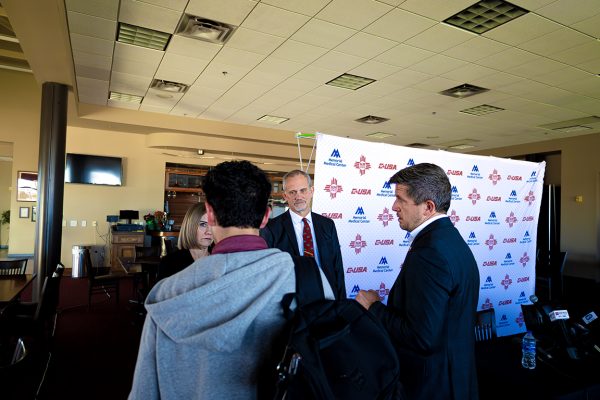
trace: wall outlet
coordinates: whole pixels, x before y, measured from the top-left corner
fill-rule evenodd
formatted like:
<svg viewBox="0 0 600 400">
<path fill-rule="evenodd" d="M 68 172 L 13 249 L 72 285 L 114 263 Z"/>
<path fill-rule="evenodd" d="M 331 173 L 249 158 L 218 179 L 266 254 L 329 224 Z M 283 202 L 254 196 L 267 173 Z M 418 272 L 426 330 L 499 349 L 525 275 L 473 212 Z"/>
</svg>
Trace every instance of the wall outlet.
<svg viewBox="0 0 600 400">
<path fill-rule="evenodd" d="M 97 221 L 92 221 L 92 226 L 96 227 L 97 225 Z"/>
<path fill-rule="evenodd" d="M 86 220 L 82 220 L 80 224 L 81 227 L 87 227 L 87 222 Z"/>
<path fill-rule="evenodd" d="M 77 227 L 77 220 L 70 220 L 69 222 L 69 226 L 72 227 Z"/>
</svg>

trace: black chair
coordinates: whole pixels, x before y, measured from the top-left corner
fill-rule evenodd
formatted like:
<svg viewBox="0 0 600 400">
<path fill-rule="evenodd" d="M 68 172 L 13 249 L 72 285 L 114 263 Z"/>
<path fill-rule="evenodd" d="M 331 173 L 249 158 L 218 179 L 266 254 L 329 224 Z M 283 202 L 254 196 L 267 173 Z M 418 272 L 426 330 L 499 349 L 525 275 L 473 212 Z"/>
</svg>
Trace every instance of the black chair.
<svg viewBox="0 0 600 400">
<path fill-rule="evenodd" d="M 116 303 L 117 307 L 119 303 L 119 286 L 122 275 L 119 275 L 110 273 L 110 268 L 102 267 L 94 267 L 91 260 L 89 249 L 84 249 L 84 257 L 88 278 L 88 309 L 91 309 L 91 303 L 92 295 L 97 294 L 105 294 L 110 300 L 111 296 L 111 293 L 115 295 Z"/>
<path fill-rule="evenodd" d="M 475 338 L 476 342 L 486 341 L 491 339 L 496 338 L 496 325 L 495 312 L 493 308 L 489 308 L 477 312 L 475 328 Z"/>
<path fill-rule="evenodd" d="M 22 396 L 27 395 L 29 391 L 24 389 L 23 385 L 32 382 L 25 382 L 29 373 L 25 363 L 29 352 L 22 337 L 12 337 L 0 342 L 0 386 L 3 398 L 27 398 Z"/>
<path fill-rule="evenodd" d="M 27 263 L 28 259 L 16 259 L 14 260 L 6 260 L 0 261 L 0 276 L 5 276 L 24 275 L 26 271 Z"/>
<path fill-rule="evenodd" d="M 536 293 L 540 299 L 551 301 L 560 301 L 563 296 L 563 274 L 567 255 L 567 251 L 562 252 L 552 252 L 548 258 L 545 254 L 538 255 L 538 261 L 536 271 Z"/>
</svg>

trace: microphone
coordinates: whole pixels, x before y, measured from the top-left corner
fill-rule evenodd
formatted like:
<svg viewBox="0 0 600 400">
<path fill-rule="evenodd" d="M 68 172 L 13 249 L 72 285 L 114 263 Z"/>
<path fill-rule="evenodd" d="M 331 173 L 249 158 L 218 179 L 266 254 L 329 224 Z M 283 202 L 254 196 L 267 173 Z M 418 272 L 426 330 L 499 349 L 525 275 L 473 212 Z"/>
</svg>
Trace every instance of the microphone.
<svg viewBox="0 0 600 400">
<path fill-rule="evenodd" d="M 546 323 L 550 323 L 552 322 L 550 319 L 548 312 L 544 309 L 539 301 L 538 297 L 535 295 L 531 295 L 529 298 L 530 301 L 542 317 L 542 318 Z"/>
<path fill-rule="evenodd" d="M 580 359 L 577 350 L 572 344 L 569 332 L 565 322 L 569 317 L 567 310 L 551 310 L 550 312 L 546 312 L 540 303 L 538 297 L 532 294 L 529 299 L 540 313 L 541 313 L 544 319 L 552 325 L 555 323 L 560 327 L 561 335 L 569 358 L 574 359 Z"/>
</svg>

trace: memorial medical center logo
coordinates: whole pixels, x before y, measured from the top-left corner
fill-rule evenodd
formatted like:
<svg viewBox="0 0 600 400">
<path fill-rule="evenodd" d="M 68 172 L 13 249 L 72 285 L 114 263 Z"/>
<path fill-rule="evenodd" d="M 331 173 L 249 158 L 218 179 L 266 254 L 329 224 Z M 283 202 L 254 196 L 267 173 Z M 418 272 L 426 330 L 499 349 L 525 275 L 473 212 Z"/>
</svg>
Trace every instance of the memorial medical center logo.
<svg viewBox="0 0 600 400">
<path fill-rule="evenodd" d="M 509 195 L 507 199 L 506 198 L 505 203 L 519 203 L 521 202 L 518 197 L 516 190 L 512 190 Z"/>
<path fill-rule="evenodd" d="M 353 285 L 353 286 L 350 292 L 349 298 L 354 299 L 355 299 L 360 290 L 361 290 L 359 285 Z"/>
<path fill-rule="evenodd" d="M 537 171 L 532 171 L 529 178 L 528 177 L 527 183 L 534 183 L 538 181 L 537 176 Z"/>
<path fill-rule="evenodd" d="M 355 254 L 360 254 L 362 249 L 363 248 L 367 246 L 367 242 L 363 240 L 360 234 L 357 234 L 355 239 L 349 244 L 349 247 L 354 249 L 355 250 Z"/>
<path fill-rule="evenodd" d="M 495 284 L 494 284 L 491 276 L 487 276 L 482 287 L 480 288 L 483 290 L 490 289 L 494 289 L 496 288 Z"/>
<path fill-rule="evenodd" d="M 376 196 L 383 197 L 395 197 L 395 195 L 394 191 L 391 187 L 391 185 L 389 181 L 385 181 L 382 187 L 378 193 L 377 192 Z"/>
<path fill-rule="evenodd" d="M 361 206 L 359 206 L 356 211 L 352 218 L 347 221 L 349 223 L 370 223 L 370 220 L 365 216 L 365 212 Z"/>
<path fill-rule="evenodd" d="M 467 244 L 470 246 L 479 246 L 480 244 L 477 239 L 476 236 L 475 232 L 471 231 L 467 240 Z"/>
<path fill-rule="evenodd" d="M 479 171 L 478 165 L 475 164 L 467 176 L 467 178 L 472 179 L 476 179 L 478 180 L 483 179 Z"/>
<path fill-rule="evenodd" d="M 361 176 L 365 174 L 366 170 L 370 169 L 371 168 L 371 164 L 370 163 L 366 161 L 366 157 L 363 155 L 361 155 L 359 161 L 358 161 L 354 163 L 354 167 L 358 169 Z"/>
<path fill-rule="evenodd" d="M 372 272 L 376 273 L 379 272 L 389 272 L 393 271 L 393 268 L 391 268 L 388 262 L 386 257 L 384 256 L 385 257 L 381 257 L 379 262 L 378 265 L 373 268 Z"/>
<path fill-rule="evenodd" d="M 461 197 L 459 192 L 457 186 L 452 186 L 451 189 L 451 200 L 453 201 L 458 200 L 462 200 L 462 197 Z"/>
<path fill-rule="evenodd" d="M 332 153 L 331 154 L 328 159 L 323 162 L 324 165 L 336 167 L 344 167 L 348 166 L 344 163 L 340 153 L 338 149 L 333 149 Z"/>
<path fill-rule="evenodd" d="M 330 197 L 331 199 L 335 199 L 338 193 L 342 192 L 343 190 L 342 186 L 337 184 L 339 183 L 338 182 L 336 178 L 331 178 L 331 183 L 326 185 L 324 189 L 326 191 L 330 193 Z"/>
<path fill-rule="evenodd" d="M 406 233 L 403 239 L 399 244 L 399 247 L 409 247 L 411 244 L 411 236 L 410 232 L 406 232 Z"/>
<path fill-rule="evenodd" d="M 501 266 L 505 267 L 509 266 L 513 266 L 515 263 L 512 257 L 511 253 L 507 253 L 504 259 L 501 264 Z"/>
<path fill-rule="evenodd" d="M 528 244 L 532 242 L 531 237 L 528 231 L 525 231 L 524 235 L 520 242 L 518 243 L 523 244 Z"/>
<path fill-rule="evenodd" d="M 381 214 L 378 214 L 377 219 L 382 222 L 382 226 L 387 227 L 389 223 L 390 222 L 394 220 L 394 215 L 390 213 L 388 208 L 386 207 Z"/>
</svg>

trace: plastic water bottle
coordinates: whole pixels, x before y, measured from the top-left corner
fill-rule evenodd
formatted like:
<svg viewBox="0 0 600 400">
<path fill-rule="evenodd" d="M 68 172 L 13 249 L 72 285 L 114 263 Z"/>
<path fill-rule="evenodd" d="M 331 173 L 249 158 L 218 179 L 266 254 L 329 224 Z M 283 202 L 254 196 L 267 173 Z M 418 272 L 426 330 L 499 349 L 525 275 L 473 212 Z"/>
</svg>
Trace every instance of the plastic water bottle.
<svg viewBox="0 0 600 400">
<path fill-rule="evenodd" d="M 525 335 L 522 340 L 522 367 L 529 369 L 535 369 L 536 365 L 536 340 L 530 330 Z"/>
</svg>

